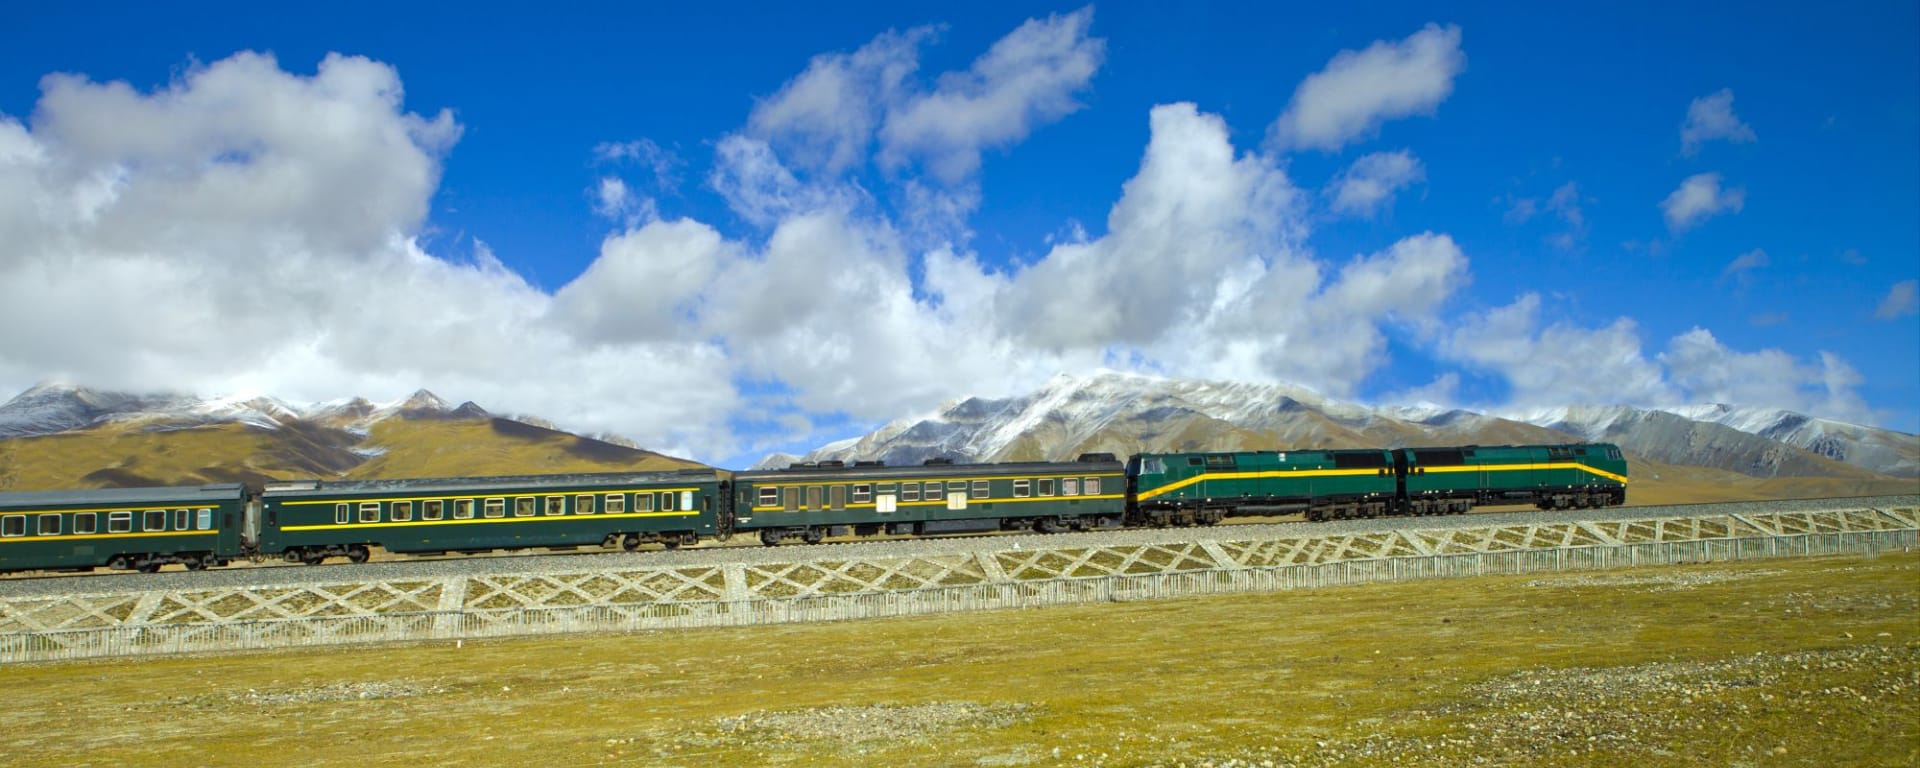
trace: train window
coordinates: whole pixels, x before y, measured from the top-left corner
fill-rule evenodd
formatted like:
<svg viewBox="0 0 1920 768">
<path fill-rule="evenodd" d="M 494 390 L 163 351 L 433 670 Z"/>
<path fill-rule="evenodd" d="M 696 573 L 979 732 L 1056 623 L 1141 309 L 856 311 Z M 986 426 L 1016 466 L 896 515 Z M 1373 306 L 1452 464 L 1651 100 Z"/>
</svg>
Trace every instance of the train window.
<svg viewBox="0 0 1920 768">
<path fill-rule="evenodd" d="M 1205 464 L 1208 470 L 1224 470 L 1228 471 L 1237 470 L 1237 457 L 1230 454 L 1213 454 L 1205 457 Z"/>
<path fill-rule="evenodd" d="M 0 536 L 11 537 L 25 536 L 25 515 L 11 515 L 0 518 Z"/>
<path fill-rule="evenodd" d="M 625 512 L 626 508 L 624 494 L 608 494 L 604 496 L 604 508 L 607 513 L 612 514 L 620 514 Z"/>
<path fill-rule="evenodd" d="M 1072 496 L 1079 495 L 1079 478 L 1061 478 L 1061 495 L 1066 496 Z"/>
<path fill-rule="evenodd" d="M 1572 450 L 1566 447 L 1549 447 L 1548 452 L 1548 456 L 1550 460 L 1559 459 L 1568 459 L 1572 458 Z"/>
<path fill-rule="evenodd" d="M 949 481 L 947 484 L 947 496 L 950 502 L 956 496 L 963 499 L 967 497 L 968 493 L 968 483 L 964 481 Z"/>
<path fill-rule="evenodd" d="M 411 501 L 396 501 L 390 503 L 389 515 L 391 520 L 399 522 L 410 521 L 412 518 L 412 509 L 413 505 Z"/>
<path fill-rule="evenodd" d="M 545 514 L 551 516 L 565 514 L 565 499 L 561 496 L 547 496 L 546 501 Z"/>
<path fill-rule="evenodd" d="M 591 495 L 580 495 L 575 497 L 574 514 L 595 514 L 595 498 Z"/>
<path fill-rule="evenodd" d="M 1195 456 L 1187 458 L 1189 466 L 1194 466 L 1196 467 L 1204 465 L 1205 461 L 1202 457 Z"/>
<path fill-rule="evenodd" d="M 918 481 L 902 483 L 900 490 L 900 500 L 904 502 L 912 502 L 920 500 L 920 485 Z"/>
<path fill-rule="evenodd" d="M 204 508 L 197 511 L 196 530 L 210 530 L 213 526 L 213 510 L 209 508 Z"/>
<path fill-rule="evenodd" d="M 1163 461 L 1159 458 L 1147 458 L 1142 463 L 1142 469 L 1140 470 L 1142 474 L 1164 474 L 1165 470 Z M 1280 460 L 1284 461 L 1284 457 Z"/>
<path fill-rule="evenodd" d="M 655 504 L 655 495 L 651 493 L 636 493 L 634 496 L 634 511 L 639 512 L 650 512 L 654 510 Z"/>
<path fill-rule="evenodd" d="M 1101 483 L 1100 478 L 1094 477 L 1090 477 L 1083 480 L 1083 490 L 1085 495 L 1097 495 L 1100 493 Z"/>
<path fill-rule="evenodd" d="M 427 500 L 422 503 L 422 520 L 435 521 L 443 519 L 444 502 L 439 500 Z"/>
<path fill-rule="evenodd" d="M 784 489 L 783 510 L 790 512 L 797 510 L 800 492 L 800 488 L 796 487 L 788 487 Z"/>
<path fill-rule="evenodd" d="M 892 483 L 882 483 L 875 486 L 875 493 L 882 495 L 897 495 L 896 485 Z"/>
<path fill-rule="evenodd" d="M 190 522 L 190 511 L 185 509 L 173 510 L 173 530 L 188 530 Z"/>
<path fill-rule="evenodd" d="M 61 516 L 57 514 L 45 514 L 38 516 L 37 535 L 45 536 L 58 535 L 60 531 Z"/>
<path fill-rule="evenodd" d="M 835 485 L 829 488 L 829 508 L 835 510 L 844 510 L 847 502 L 847 486 Z"/>
<path fill-rule="evenodd" d="M 1013 496 L 1017 498 L 1022 498 L 1030 496 L 1031 488 L 1031 481 L 1026 479 L 1017 479 L 1013 481 L 1012 490 Z"/>
<path fill-rule="evenodd" d="M 773 507 L 779 505 L 779 491 L 778 487 L 772 486 L 761 486 L 757 489 L 758 493 L 757 507 Z"/>
<path fill-rule="evenodd" d="M 335 508 L 335 516 L 336 524 L 344 524 L 350 522 L 350 505 L 343 503 L 338 503 Z"/>
<path fill-rule="evenodd" d="M 455 519 L 470 519 L 474 517 L 474 500 L 470 499 L 455 499 L 454 516 Z"/>
<path fill-rule="evenodd" d="M 868 484 L 857 484 L 853 486 L 852 497 L 853 504 L 862 504 L 871 502 L 872 496 L 872 486 Z"/>
<path fill-rule="evenodd" d="M 142 530 L 151 532 L 165 530 L 166 514 L 165 510 L 154 510 L 145 512 Z"/>
<path fill-rule="evenodd" d="M 680 495 L 680 508 L 686 510 L 694 510 L 696 507 L 694 503 L 694 495 L 692 491 L 682 491 Z"/>
<path fill-rule="evenodd" d="M 359 520 L 363 523 L 376 523 L 380 521 L 381 517 L 381 506 L 379 502 L 364 502 L 359 505 Z"/>
<path fill-rule="evenodd" d="M 79 513 L 74 516 L 72 524 L 72 533 L 79 535 L 94 534 L 97 529 L 97 513 Z"/>
<path fill-rule="evenodd" d="M 990 498 L 991 494 L 991 486 L 990 481 L 984 480 L 977 480 L 972 482 L 972 490 L 971 497 L 975 499 L 983 499 Z"/>
<path fill-rule="evenodd" d="M 533 516 L 535 512 L 536 499 L 533 497 L 515 497 L 515 517 L 526 517 Z"/>
<path fill-rule="evenodd" d="M 1050 497 L 1056 495 L 1055 486 L 1056 482 L 1054 478 L 1042 478 L 1038 480 L 1038 495 L 1044 497 Z"/>
<path fill-rule="evenodd" d="M 126 533 L 131 531 L 132 523 L 132 513 L 127 511 L 118 511 L 109 513 L 109 533 Z"/>
<path fill-rule="evenodd" d="M 673 492 L 659 493 L 659 507 L 661 511 L 672 511 L 676 509 L 676 496 Z M 643 497 L 650 502 L 654 494 L 644 494 Z"/>
<path fill-rule="evenodd" d="M 1365 452 L 1341 453 L 1333 453 L 1334 467 L 1342 469 L 1375 469 L 1389 466 L 1384 452 L 1367 451 Z"/>
<path fill-rule="evenodd" d="M 504 498 L 489 498 L 484 501 L 484 509 L 483 513 L 486 518 L 504 518 L 506 502 Z"/>
</svg>

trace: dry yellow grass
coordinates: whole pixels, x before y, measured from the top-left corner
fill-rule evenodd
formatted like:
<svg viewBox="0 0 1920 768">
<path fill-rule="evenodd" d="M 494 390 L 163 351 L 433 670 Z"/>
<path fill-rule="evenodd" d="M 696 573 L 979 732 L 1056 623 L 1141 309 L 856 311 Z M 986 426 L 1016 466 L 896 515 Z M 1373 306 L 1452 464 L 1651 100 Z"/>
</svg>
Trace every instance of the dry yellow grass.
<svg viewBox="0 0 1920 768">
<path fill-rule="evenodd" d="M 1914 765 L 1920 749 L 1920 554 L 1839 558 L 1390 584 L 1312 591 L 761 628 L 355 648 L 0 668 L 10 705 L 0 751 L 9 766 L 146 765 L 381 765 L 918 766 L 993 765 L 1465 765 Z"/>
</svg>

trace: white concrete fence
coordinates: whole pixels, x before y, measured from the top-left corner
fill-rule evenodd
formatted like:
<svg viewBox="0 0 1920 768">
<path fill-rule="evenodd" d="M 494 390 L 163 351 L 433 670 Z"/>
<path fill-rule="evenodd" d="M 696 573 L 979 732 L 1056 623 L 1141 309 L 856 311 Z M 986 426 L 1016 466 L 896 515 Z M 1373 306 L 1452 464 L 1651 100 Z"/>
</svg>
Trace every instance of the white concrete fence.
<svg viewBox="0 0 1920 768">
<path fill-rule="evenodd" d="M 0 633 L 0 664 L 133 655 L 220 652 L 367 643 L 408 642 L 571 633 L 706 628 L 856 619 L 1300 589 L 1407 580 L 1597 570 L 1630 567 L 1831 555 L 1875 555 L 1890 551 L 1912 551 L 1920 542 L 1908 509 L 1892 529 L 1822 533 L 1775 534 L 1693 540 L 1597 544 L 1499 551 L 1402 555 L 1269 566 L 1237 566 L 1155 573 L 1110 573 L 1098 576 L 1010 579 L 882 591 L 644 602 L 385 612 L 359 615 L 318 615 L 274 619 L 135 624 Z"/>
</svg>

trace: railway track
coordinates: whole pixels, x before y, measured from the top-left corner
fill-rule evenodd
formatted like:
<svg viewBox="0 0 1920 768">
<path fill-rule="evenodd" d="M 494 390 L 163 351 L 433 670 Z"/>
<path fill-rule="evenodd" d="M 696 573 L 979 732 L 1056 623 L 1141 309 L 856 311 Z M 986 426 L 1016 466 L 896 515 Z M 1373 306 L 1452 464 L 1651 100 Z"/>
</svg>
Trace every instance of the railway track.
<svg viewBox="0 0 1920 768">
<path fill-rule="evenodd" d="M 1468 515 L 1305 522 L 1296 518 L 1244 518 L 1209 527 L 1138 529 L 1043 534 L 1026 532 L 940 537 L 873 539 L 830 539 L 822 544 L 767 547 L 745 537 L 680 549 L 630 552 L 598 549 L 565 552 L 529 551 L 488 555 L 396 556 L 364 564 L 333 563 L 315 566 L 273 562 L 209 571 L 166 570 L 159 573 L 109 572 L 86 574 L 25 573 L 0 579 L 0 599 L 27 599 L 77 594 L 163 590 L 197 590 L 329 583 L 426 580 L 458 576 L 490 576 L 554 572 L 732 565 L 755 566 L 811 560 L 891 559 L 1045 548 L 1049 549 L 1163 545 L 1193 542 L 1348 536 L 1411 529 L 1434 530 L 1620 521 L 1711 515 L 1750 515 L 1852 508 L 1912 507 L 1920 504 L 1920 495 L 1620 507 L 1542 511 L 1526 508 L 1485 508 Z"/>
</svg>

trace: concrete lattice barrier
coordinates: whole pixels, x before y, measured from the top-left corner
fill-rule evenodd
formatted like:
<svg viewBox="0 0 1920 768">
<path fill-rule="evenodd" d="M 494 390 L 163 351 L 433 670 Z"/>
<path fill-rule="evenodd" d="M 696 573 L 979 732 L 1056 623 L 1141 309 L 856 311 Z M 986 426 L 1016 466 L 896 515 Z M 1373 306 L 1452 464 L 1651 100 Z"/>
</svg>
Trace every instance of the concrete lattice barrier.
<svg viewBox="0 0 1920 768">
<path fill-rule="evenodd" d="M 682 629 L 839 620 L 1312 588 L 1403 580 L 1611 569 L 1627 567 L 1912 550 L 1920 541 L 1920 509 L 1904 507 L 1738 515 L 1719 514 L 1620 521 L 1425 529 L 1261 540 L 1235 539 L 1231 527 L 1192 531 L 1206 540 L 1165 544 L 1015 549 L 918 557 L 835 559 L 796 547 L 793 562 L 450 577 L 404 581 L 260 586 L 217 590 L 104 593 L 0 601 L 0 663 L 120 656 L 588 632 Z"/>
</svg>

